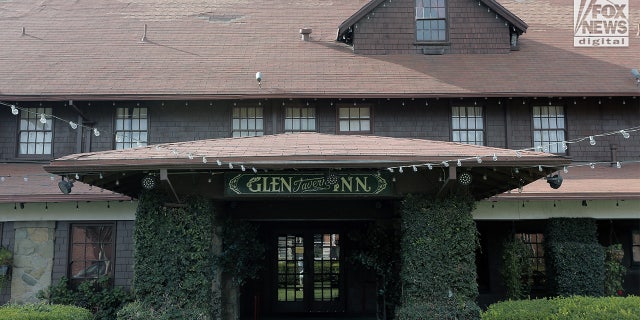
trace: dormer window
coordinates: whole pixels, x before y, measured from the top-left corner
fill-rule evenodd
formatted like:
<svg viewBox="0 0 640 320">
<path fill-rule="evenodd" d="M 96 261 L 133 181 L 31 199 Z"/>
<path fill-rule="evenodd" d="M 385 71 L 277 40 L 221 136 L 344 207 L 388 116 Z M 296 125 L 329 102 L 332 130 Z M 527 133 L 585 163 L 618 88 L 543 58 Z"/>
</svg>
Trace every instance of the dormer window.
<svg viewBox="0 0 640 320">
<path fill-rule="evenodd" d="M 416 41 L 433 42 L 443 42 L 447 40 L 447 30 L 446 7 L 446 0 L 416 0 Z"/>
</svg>

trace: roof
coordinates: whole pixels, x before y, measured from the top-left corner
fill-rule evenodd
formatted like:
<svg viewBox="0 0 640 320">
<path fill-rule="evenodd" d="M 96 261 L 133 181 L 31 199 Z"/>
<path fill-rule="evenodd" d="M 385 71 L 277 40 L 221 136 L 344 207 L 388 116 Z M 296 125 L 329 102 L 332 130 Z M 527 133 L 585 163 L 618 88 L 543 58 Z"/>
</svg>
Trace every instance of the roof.
<svg viewBox="0 0 640 320">
<path fill-rule="evenodd" d="M 5 76 L 0 78 L 0 100 L 53 100 L 190 99 L 348 97 L 390 97 L 585 96 L 594 95 L 605 96 L 638 95 L 640 91 L 629 71 L 640 66 L 640 38 L 636 37 L 637 26 L 630 25 L 629 48 L 573 48 L 573 2 L 563 0 L 501 0 L 500 5 L 528 23 L 527 33 L 519 39 L 520 50 L 505 54 L 404 55 L 364 56 L 354 54 L 348 46 L 334 41 L 339 25 L 370 2 L 365 0 L 341 1 L 203 1 L 136 0 L 125 2 L 105 0 L 53 1 L 9 0 L 0 2 L 0 37 L 3 43 L 0 66 Z M 299 29 L 305 27 L 313 29 L 310 41 L 300 41 Z M 640 21 L 640 6 L 630 6 L 629 21 Z M 255 75 L 259 71 L 263 76 L 261 89 L 256 83 Z"/>
<path fill-rule="evenodd" d="M 73 173 L 77 170 L 90 170 L 99 168 L 104 171 L 114 171 L 127 170 L 137 166 L 148 168 L 165 168 L 175 166 L 186 168 L 220 168 L 219 161 L 227 167 L 228 163 L 266 169 L 331 168 L 382 168 L 417 165 L 425 167 L 428 162 L 434 166 L 442 166 L 442 161 L 447 161 L 454 165 L 459 158 L 467 166 L 478 166 L 477 157 L 480 157 L 496 166 L 510 166 L 519 164 L 556 166 L 569 163 L 568 158 L 540 152 L 523 151 L 518 158 L 513 150 L 459 143 L 419 139 L 356 135 L 339 135 L 310 132 L 302 132 L 250 137 L 223 138 L 171 143 L 120 150 L 113 150 L 69 155 L 54 160 L 45 168 L 50 173 Z M 496 161 L 492 161 L 493 154 L 497 157 Z"/>
<path fill-rule="evenodd" d="M 111 201 L 130 200 L 131 198 L 96 187 L 95 188 L 80 182 L 76 182 L 73 187 L 73 193 L 67 194 L 62 194 L 58 186 L 59 177 L 44 171 L 42 163 L 0 163 L 0 203 L 20 203 L 43 202 L 63 202 L 86 201 Z"/>
<path fill-rule="evenodd" d="M 527 24 L 518 17 L 509 11 L 497 2 L 494 0 L 480 0 L 478 1 L 484 4 L 495 12 L 501 17 L 507 21 L 517 29 L 519 34 L 526 32 Z M 339 25 L 338 30 L 338 35 L 342 34 L 350 28 L 361 19 L 363 18 L 386 0 L 372 0 L 361 8 L 346 20 Z"/>
<path fill-rule="evenodd" d="M 78 175 L 81 181 L 135 197 L 141 189 L 140 181 L 148 174 L 156 175 L 160 171 L 160 176 L 172 174 L 182 181 L 180 189 L 184 192 L 197 192 L 198 187 L 195 181 L 210 178 L 220 172 L 257 171 L 337 170 L 341 169 L 391 171 L 397 174 L 419 172 L 436 180 L 448 171 L 449 177 L 459 166 L 475 175 L 474 194 L 478 198 L 484 198 L 533 181 L 570 163 L 569 159 L 555 155 L 531 151 L 522 151 L 519 158 L 513 150 L 429 140 L 372 136 L 322 134 L 318 133 L 297 133 L 249 137 L 214 139 L 163 144 L 136 148 L 69 155 L 52 161 L 44 168 L 48 172 L 69 177 Z M 521 176 L 513 177 L 512 167 L 521 168 Z"/>
<path fill-rule="evenodd" d="M 576 199 L 580 200 L 603 199 L 623 200 L 626 199 L 640 199 L 640 163 L 626 163 L 619 168 L 615 166 L 596 166 L 592 169 L 589 165 L 568 168 L 567 172 L 560 171 L 559 173 L 563 178 L 562 185 L 557 189 L 551 189 L 545 180 L 540 180 L 530 184 L 523 188 L 521 193 L 514 190 L 508 193 L 504 193 L 491 198 L 491 200 L 501 201 L 516 200 L 559 200 Z"/>
</svg>

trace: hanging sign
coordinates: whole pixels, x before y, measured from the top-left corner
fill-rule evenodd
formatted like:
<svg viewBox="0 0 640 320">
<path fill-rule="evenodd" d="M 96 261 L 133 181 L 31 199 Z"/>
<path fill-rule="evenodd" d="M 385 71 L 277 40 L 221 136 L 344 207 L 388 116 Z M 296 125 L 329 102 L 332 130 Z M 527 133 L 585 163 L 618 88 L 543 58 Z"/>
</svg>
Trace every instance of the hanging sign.
<svg viewBox="0 0 640 320">
<path fill-rule="evenodd" d="M 319 195 L 391 195 L 392 191 L 387 179 L 379 173 L 354 173 L 260 173 L 256 174 L 250 173 L 225 173 L 225 196 L 247 195 L 263 196 Z"/>
</svg>

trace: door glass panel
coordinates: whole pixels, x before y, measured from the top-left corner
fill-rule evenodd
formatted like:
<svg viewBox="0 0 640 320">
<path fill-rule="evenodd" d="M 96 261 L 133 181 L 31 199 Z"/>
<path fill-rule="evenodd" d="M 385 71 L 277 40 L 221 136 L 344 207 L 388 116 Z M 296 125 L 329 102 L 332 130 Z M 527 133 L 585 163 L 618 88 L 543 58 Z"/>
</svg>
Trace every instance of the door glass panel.
<svg viewBox="0 0 640 320">
<path fill-rule="evenodd" d="M 302 236 L 289 235 L 278 236 L 278 245 L 277 277 L 278 281 L 277 288 L 277 300 L 284 302 L 303 301 L 304 293 L 303 279 L 305 274 L 304 257 L 304 245 Z"/>
<path fill-rule="evenodd" d="M 340 257 L 339 234 L 314 234 L 314 273 L 313 277 L 314 285 L 314 301 L 334 301 L 339 299 L 340 295 Z"/>
</svg>

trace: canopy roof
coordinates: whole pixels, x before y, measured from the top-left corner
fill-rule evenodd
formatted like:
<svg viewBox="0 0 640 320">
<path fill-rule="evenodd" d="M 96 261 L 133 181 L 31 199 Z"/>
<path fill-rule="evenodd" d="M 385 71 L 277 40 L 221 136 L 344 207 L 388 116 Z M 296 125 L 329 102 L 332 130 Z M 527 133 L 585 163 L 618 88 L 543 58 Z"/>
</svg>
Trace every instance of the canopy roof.
<svg viewBox="0 0 640 320">
<path fill-rule="evenodd" d="M 444 173 L 446 178 L 455 176 L 455 170 L 467 170 L 477 177 L 472 192 L 480 199 L 532 182 L 570 163 L 570 159 L 550 154 L 523 150 L 518 157 L 513 150 L 429 140 L 350 135 L 337 135 L 314 133 L 297 133 L 250 137 L 215 139 L 162 144 L 123 150 L 116 150 L 69 155 L 52 161 L 45 167 L 46 171 L 73 179 L 77 174 L 83 182 L 135 197 L 140 191 L 140 180 L 147 174 L 156 174 L 164 170 L 165 174 L 188 179 L 205 179 L 221 172 L 255 171 L 346 170 L 368 170 L 391 171 L 400 176 L 416 172 L 438 179 Z M 193 183 L 181 187 L 182 192 L 189 193 L 200 187 Z"/>
</svg>

